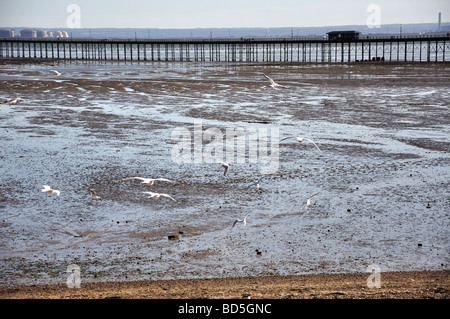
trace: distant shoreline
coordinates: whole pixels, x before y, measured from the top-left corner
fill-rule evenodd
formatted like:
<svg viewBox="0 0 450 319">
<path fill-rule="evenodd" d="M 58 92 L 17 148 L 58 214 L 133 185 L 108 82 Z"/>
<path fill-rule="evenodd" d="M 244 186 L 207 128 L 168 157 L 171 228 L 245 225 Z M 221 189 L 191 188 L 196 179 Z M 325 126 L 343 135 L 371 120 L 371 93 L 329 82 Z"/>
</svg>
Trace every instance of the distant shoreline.
<svg viewBox="0 0 450 319">
<path fill-rule="evenodd" d="M 357 30 L 365 34 L 388 34 L 392 35 L 399 34 L 401 29 L 402 34 L 415 33 L 429 33 L 438 32 L 438 23 L 430 22 L 432 23 L 381 24 L 379 28 L 370 28 L 366 25 L 317 26 L 313 27 L 276 27 L 266 28 L 262 27 L 202 28 L 100 28 L 68 28 L 66 27 L 44 28 L 37 26 L 11 27 L 5 26 L 0 29 L 13 29 L 18 36 L 21 30 L 31 29 L 35 30 L 58 31 L 67 31 L 70 37 L 106 37 L 129 38 L 187 37 L 193 38 L 226 37 L 268 37 L 324 36 L 328 31 L 345 30 Z M 450 22 L 443 22 L 441 25 L 441 32 L 446 32 L 450 31 Z"/>
</svg>

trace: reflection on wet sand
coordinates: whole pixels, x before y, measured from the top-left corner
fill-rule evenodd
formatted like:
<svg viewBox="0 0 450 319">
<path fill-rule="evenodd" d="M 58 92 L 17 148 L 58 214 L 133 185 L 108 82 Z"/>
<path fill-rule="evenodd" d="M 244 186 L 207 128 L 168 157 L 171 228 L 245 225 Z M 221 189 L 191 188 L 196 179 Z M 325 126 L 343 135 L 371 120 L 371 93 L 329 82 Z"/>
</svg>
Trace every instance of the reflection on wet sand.
<svg viewBox="0 0 450 319">
<path fill-rule="evenodd" d="M 207 277 L 364 271 L 367 264 L 377 264 L 385 271 L 433 269 L 448 268 L 448 202 L 449 172 L 448 69 L 448 64 L 347 64 L 341 65 L 273 64 L 121 63 L 68 62 L 20 63 L 3 60 L 0 66 L 0 97 L 22 96 L 24 100 L 15 105 L 5 104 L 0 108 L 0 150 L 1 270 L 4 275 L 0 284 L 65 282 L 67 265 L 80 265 L 83 281 Z M 264 177 L 264 187 L 256 190 L 246 187 L 261 177 L 262 161 L 250 161 L 249 147 L 244 149 L 244 161 L 232 160 L 226 176 L 213 164 L 202 161 L 173 162 L 171 133 L 181 126 L 194 139 L 195 122 L 202 122 L 201 147 L 212 150 L 211 140 L 206 139 L 208 129 L 223 133 L 228 129 L 279 130 L 280 136 L 307 136 L 320 146 L 321 154 L 313 147 L 298 147 L 298 143 L 280 143 L 277 171 Z M 116 183 L 131 176 L 165 177 L 177 183 Z M 262 72 L 282 81 L 289 89 L 271 90 Z M 236 227 L 229 234 L 230 220 L 250 213 L 246 227 Z M 35 185 L 45 183 L 61 191 L 61 196 L 46 196 Z M 150 200 L 142 192 L 168 194 L 176 200 Z M 321 195 L 305 209 L 306 199 L 317 192 Z M 179 234 L 179 240 L 167 241 L 168 234 Z M 103 200 L 91 200 L 90 188 Z M 56 68 L 61 75 L 48 74 Z"/>
</svg>

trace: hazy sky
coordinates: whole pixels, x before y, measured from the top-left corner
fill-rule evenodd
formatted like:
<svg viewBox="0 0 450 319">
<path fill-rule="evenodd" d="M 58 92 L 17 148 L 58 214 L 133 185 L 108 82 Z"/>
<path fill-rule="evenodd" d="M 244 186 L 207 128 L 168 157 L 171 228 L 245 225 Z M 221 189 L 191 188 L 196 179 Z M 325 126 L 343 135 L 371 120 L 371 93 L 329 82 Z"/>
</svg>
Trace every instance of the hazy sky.
<svg viewBox="0 0 450 319">
<path fill-rule="evenodd" d="M 207 28 L 222 27 L 226 28 L 241 27 L 299 27 L 339 25 L 364 25 L 374 11 L 367 12 L 369 5 L 374 4 L 379 8 L 379 20 L 381 24 L 414 23 L 437 23 L 438 13 L 442 11 L 442 22 L 450 22 L 450 0 L 341 0 L 337 1 L 325 0 L 164 0 L 157 1 L 131 0 L 122 1 L 104 0 L 0 0 L 0 27 L 68 28 L 67 20 L 74 11 L 66 12 L 69 4 L 76 4 L 80 10 L 78 25 L 83 28 L 109 27 L 126 28 Z"/>
</svg>

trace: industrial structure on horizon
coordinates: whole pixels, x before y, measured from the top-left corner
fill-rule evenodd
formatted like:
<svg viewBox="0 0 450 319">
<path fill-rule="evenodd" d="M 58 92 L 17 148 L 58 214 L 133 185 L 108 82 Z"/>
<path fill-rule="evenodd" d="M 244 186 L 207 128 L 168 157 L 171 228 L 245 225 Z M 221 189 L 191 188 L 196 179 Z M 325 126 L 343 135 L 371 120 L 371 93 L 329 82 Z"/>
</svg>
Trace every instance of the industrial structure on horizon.
<svg viewBox="0 0 450 319">
<path fill-rule="evenodd" d="M 22 29 L 20 32 L 20 37 L 23 38 L 68 38 L 69 36 L 67 31 L 59 31 L 61 30 L 54 31 L 50 31 L 39 29 Z M 0 37 L 5 38 L 10 38 L 17 37 L 15 34 L 15 29 L 4 28 L 0 30 Z"/>
</svg>

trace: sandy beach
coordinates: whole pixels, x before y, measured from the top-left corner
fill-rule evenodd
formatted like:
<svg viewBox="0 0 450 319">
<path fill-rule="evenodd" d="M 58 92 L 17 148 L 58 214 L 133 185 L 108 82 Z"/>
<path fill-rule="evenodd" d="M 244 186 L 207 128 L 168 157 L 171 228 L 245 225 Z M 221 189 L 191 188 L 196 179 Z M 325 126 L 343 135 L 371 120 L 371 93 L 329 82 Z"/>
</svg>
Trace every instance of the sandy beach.
<svg viewBox="0 0 450 319">
<path fill-rule="evenodd" d="M 69 288 L 66 284 L 21 286 L 10 288 L 0 288 L 0 298 L 5 299 L 200 299 L 345 299 L 450 299 L 450 271 L 414 271 L 412 272 L 380 273 L 380 287 L 369 288 L 367 284 L 368 273 L 346 274 L 324 274 L 297 276 L 279 276 L 209 279 L 181 280 L 155 280 L 127 282 L 81 283 L 80 288 Z"/>
</svg>

